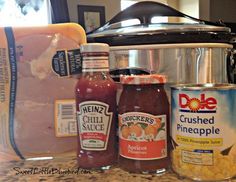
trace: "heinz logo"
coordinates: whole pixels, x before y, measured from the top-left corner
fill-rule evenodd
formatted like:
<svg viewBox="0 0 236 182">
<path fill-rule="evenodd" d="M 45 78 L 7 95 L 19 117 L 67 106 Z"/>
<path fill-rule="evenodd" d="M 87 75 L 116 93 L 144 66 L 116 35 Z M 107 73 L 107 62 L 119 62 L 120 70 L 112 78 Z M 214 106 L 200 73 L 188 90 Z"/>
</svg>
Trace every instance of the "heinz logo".
<svg viewBox="0 0 236 182">
<path fill-rule="evenodd" d="M 210 97 L 206 98 L 205 94 L 201 94 L 200 97 L 201 98 L 192 98 L 190 97 L 186 94 L 179 94 L 179 105 L 181 109 L 181 111 L 186 112 L 202 112 L 207 113 L 212 112 L 216 112 L 217 101 L 214 97 Z"/>
</svg>

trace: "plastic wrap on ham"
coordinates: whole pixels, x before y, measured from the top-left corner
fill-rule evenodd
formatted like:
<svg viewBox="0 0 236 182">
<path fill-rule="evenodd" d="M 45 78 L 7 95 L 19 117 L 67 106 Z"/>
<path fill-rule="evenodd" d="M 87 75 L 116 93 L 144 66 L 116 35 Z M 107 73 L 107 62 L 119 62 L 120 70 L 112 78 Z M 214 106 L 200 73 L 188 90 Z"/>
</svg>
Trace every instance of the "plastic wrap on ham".
<svg viewBox="0 0 236 182">
<path fill-rule="evenodd" d="M 21 159 L 36 157 L 49 157 L 69 155 L 75 155 L 77 145 L 76 138 L 76 126 L 73 110 L 74 88 L 77 81 L 76 77 L 69 74 L 70 70 L 62 70 L 69 75 L 60 76 L 55 70 L 53 60 L 58 64 L 68 64 L 68 58 L 62 59 L 59 54 L 59 59 L 55 59 L 55 56 L 60 50 L 66 57 L 67 51 L 79 50 L 79 45 L 86 42 L 84 30 L 77 24 L 68 23 L 68 24 L 51 25 L 46 27 L 32 28 L 4 28 L 0 29 L 0 35 L 3 46 L 0 47 L 0 115 L 0 151 L 1 155 L 0 160 L 4 160 L 4 153 L 7 159 L 15 159 L 17 155 Z M 65 69 L 69 69 L 68 65 Z"/>
</svg>

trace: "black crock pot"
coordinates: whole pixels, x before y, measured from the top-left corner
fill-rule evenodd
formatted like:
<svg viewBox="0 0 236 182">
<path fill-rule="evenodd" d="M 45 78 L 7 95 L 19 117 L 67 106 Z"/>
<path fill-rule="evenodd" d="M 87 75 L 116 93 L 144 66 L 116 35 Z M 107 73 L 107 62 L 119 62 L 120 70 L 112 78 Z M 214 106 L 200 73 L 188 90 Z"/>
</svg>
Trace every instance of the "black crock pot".
<svg viewBox="0 0 236 182">
<path fill-rule="evenodd" d="M 232 59 L 232 46 L 231 42 L 233 37 L 230 28 L 226 27 L 220 23 L 215 23 L 194 18 L 180 12 L 166 5 L 160 3 L 149 1 L 137 3 L 119 13 L 103 26 L 87 34 L 88 42 L 97 42 L 106 43 L 111 46 L 110 67 L 112 73 L 115 71 L 129 68 L 143 70 L 150 73 L 156 73 L 165 74 L 169 77 L 169 81 L 173 83 L 218 83 L 233 82 L 232 72 L 233 68 Z M 151 20 L 154 16 L 177 17 L 185 18 L 191 20 L 191 23 L 152 23 Z M 140 24 L 122 27 L 121 21 L 138 19 Z M 123 56 L 122 64 L 119 63 L 120 55 Z M 186 71 L 185 75 L 181 72 Z M 186 70 L 193 70 L 191 72 Z M 201 60 L 199 64 L 197 62 Z"/>
</svg>

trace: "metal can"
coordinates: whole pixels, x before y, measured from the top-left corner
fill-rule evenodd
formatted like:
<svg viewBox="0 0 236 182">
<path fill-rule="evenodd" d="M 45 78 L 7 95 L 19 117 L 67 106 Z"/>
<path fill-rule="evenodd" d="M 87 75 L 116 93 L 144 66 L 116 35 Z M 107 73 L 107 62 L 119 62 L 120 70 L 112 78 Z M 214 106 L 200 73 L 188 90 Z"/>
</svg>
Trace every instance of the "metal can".
<svg viewBox="0 0 236 182">
<path fill-rule="evenodd" d="M 236 176 L 236 85 L 230 84 L 189 84 L 187 85 L 176 85 L 171 88 L 171 116 L 172 120 L 171 127 L 171 135 L 173 147 L 171 154 L 172 160 L 172 169 L 181 176 L 187 177 L 195 180 L 210 181 L 214 181 L 228 179 Z"/>
</svg>

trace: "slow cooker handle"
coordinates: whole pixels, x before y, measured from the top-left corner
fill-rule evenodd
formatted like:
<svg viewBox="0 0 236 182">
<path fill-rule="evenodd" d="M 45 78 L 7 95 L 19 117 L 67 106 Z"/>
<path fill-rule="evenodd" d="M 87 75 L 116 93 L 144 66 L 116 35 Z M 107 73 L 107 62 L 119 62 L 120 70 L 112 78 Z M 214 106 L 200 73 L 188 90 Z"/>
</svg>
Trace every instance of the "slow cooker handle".
<svg viewBox="0 0 236 182">
<path fill-rule="evenodd" d="M 173 8 L 161 3 L 149 1 L 144 1 L 146 2 L 140 2 L 133 5 L 123 11 L 122 11 L 119 13 L 108 22 L 107 23 L 104 27 L 112 24 L 120 22 L 125 20 L 134 19 L 139 19 L 142 25 L 143 24 L 150 24 L 151 22 L 152 17 L 157 16 L 167 16 L 184 17 L 193 20 L 202 24 L 215 25 L 220 25 L 218 24 L 198 19 L 195 18 L 182 13 L 178 11 Z"/>
</svg>

